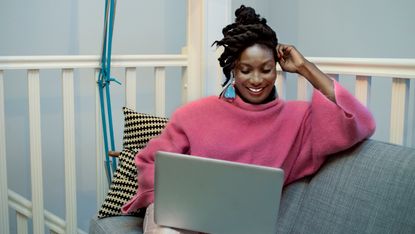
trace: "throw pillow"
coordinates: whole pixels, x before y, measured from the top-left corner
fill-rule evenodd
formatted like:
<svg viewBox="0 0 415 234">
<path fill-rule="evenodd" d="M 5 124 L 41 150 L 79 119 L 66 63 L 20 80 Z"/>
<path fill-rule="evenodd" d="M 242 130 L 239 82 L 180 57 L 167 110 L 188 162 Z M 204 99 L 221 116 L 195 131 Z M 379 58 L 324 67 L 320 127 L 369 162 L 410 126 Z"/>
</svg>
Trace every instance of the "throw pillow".
<svg viewBox="0 0 415 234">
<path fill-rule="evenodd" d="M 141 149 L 145 147 L 149 140 L 155 136 L 159 135 L 166 125 L 169 119 L 161 117 L 157 117 L 152 115 L 142 113 L 138 113 L 128 108 L 125 107 L 123 108 L 125 125 L 124 125 L 123 148 L 134 150 Z"/>
<path fill-rule="evenodd" d="M 137 172 L 134 159 L 139 149 L 142 149 L 148 142 L 152 138 L 159 135 L 167 123 L 169 119 L 136 112 L 125 107 L 123 108 L 124 116 L 124 122 L 123 149 L 118 159 L 118 166 L 114 174 L 113 179 L 106 197 L 98 213 L 98 218 L 123 215 L 121 212 L 121 207 L 132 198 L 135 194 L 138 186 L 137 181 Z M 143 216 L 144 209 L 142 209 L 130 215 Z"/>
</svg>

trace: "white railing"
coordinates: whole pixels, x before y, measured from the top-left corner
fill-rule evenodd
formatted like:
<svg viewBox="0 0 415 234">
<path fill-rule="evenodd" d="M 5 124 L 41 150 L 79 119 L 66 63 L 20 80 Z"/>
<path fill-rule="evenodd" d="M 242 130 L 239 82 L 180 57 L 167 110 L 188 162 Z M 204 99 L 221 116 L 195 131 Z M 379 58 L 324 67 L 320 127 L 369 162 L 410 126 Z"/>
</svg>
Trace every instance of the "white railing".
<svg viewBox="0 0 415 234">
<path fill-rule="evenodd" d="M 23 197 L 13 191 L 9 190 L 8 192 L 9 206 L 16 211 L 17 219 L 17 233 L 22 234 L 28 233 L 28 226 L 27 222 L 29 218 L 33 218 L 33 204 L 29 201 Z M 51 233 L 77 233 L 72 230 L 68 230 L 67 226 L 64 220 L 49 212 L 45 210 L 43 214 L 45 223 L 47 227 L 49 227 Z M 77 230 L 78 233 L 85 233 L 81 230 Z M 76 226 L 72 227 L 76 229 Z M 36 233 L 35 231 L 32 232 Z"/>
<path fill-rule="evenodd" d="M 9 233 L 9 221 L 8 206 L 16 211 L 17 227 L 18 233 L 28 233 L 28 220 L 33 219 L 33 233 L 44 233 L 45 225 L 54 233 L 84 233 L 78 229 L 77 220 L 76 200 L 75 140 L 74 125 L 75 121 L 74 98 L 74 70 L 87 68 L 95 70 L 95 80 L 98 75 L 99 61 L 99 56 L 34 56 L 30 57 L 0 57 L 0 203 L 0 233 Z M 44 193 L 43 189 L 41 137 L 42 129 L 40 123 L 41 114 L 40 103 L 40 71 L 46 69 L 61 69 L 63 101 L 64 131 L 65 181 L 65 201 L 66 212 L 64 220 L 44 209 L 43 198 Z M 331 58 L 308 58 L 325 72 L 338 79 L 339 75 L 354 75 L 356 82 L 355 94 L 359 100 L 366 104 L 370 102 L 371 82 L 373 78 L 379 76 L 392 78 L 392 96 L 390 132 L 390 142 L 399 144 L 403 144 L 405 116 L 407 115 L 409 80 L 415 78 L 415 59 L 353 59 Z M 8 189 L 7 184 L 5 114 L 4 93 L 4 70 L 27 70 L 29 110 L 30 148 L 31 182 L 32 188 L 32 202 Z M 156 115 L 165 116 L 166 67 L 182 67 L 183 93 L 183 102 L 188 101 L 187 90 L 201 88 L 191 86 L 187 78 L 188 58 L 186 54 L 178 55 L 113 55 L 112 66 L 125 69 L 125 104 L 131 108 L 136 109 L 136 89 L 137 67 L 153 67 L 155 76 L 155 88 L 154 93 L 156 100 L 155 105 Z M 96 170 L 98 175 L 97 184 L 97 206 L 103 201 L 107 186 L 105 178 L 102 145 L 99 99 L 98 91 L 95 89 L 96 105 Z M 297 99 L 305 99 L 308 95 L 307 83 L 301 78 L 297 80 Z M 286 90 L 286 75 L 280 71 L 277 81 L 279 94 L 284 98 Z"/>
<path fill-rule="evenodd" d="M 7 193 L 8 195 L 7 174 L 6 146 L 5 123 L 5 116 L 4 109 L 5 111 L 4 102 L 4 89 L 3 76 L 3 72 L 4 71 L 0 70 L 0 233 L 9 233 L 9 226 L 8 203 L 8 198 Z"/>
<path fill-rule="evenodd" d="M 34 56 L 32 57 L 0 57 L 0 158 L 1 162 L 0 193 L 1 197 L 0 210 L 0 233 L 9 233 L 9 225 L 8 205 L 16 211 L 17 229 L 19 234 L 28 232 L 28 219 L 32 219 L 33 233 L 45 233 L 45 225 L 54 233 L 83 233 L 78 229 L 77 220 L 75 142 L 74 75 L 74 69 L 86 68 L 95 69 L 95 80 L 98 76 L 99 66 L 99 56 Z M 43 172 L 42 165 L 41 132 L 40 85 L 40 70 L 47 69 L 61 69 L 64 120 L 63 124 L 64 134 L 65 194 L 66 220 L 62 220 L 44 209 Z M 4 70 L 27 70 L 28 87 L 30 162 L 31 169 L 32 201 L 27 200 L 9 189 L 7 185 L 5 116 L 4 99 Z M 154 93 L 156 98 L 155 109 L 156 115 L 165 116 L 165 111 L 166 67 L 182 67 L 183 101 L 187 100 L 187 90 L 192 87 L 188 84 L 187 73 L 188 62 L 186 53 L 177 55 L 131 55 L 113 56 L 112 67 L 120 67 L 125 69 L 125 100 L 126 106 L 135 109 L 136 105 L 136 89 L 137 67 L 153 67 L 156 81 Z M 103 147 L 100 117 L 99 95 L 97 89 L 95 94 L 96 100 L 96 156 L 98 177 L 97 182 L 97 207 L 103 202 L 107 187 L 103 165 Z"/>
<path fill-rule="evenodd" d="M 356 97 L 366 105 L 371 101 L 369 100 L 371 89 L 371 79 L 375 76 L 388 77 L 392 78 L 391 97 L 392 99 L 390 109 L 390 131 L 389 140 L 391 143 L 404 144 L 405 118 L 408 118 L 408 102 L 413 104 L 413 100 L 409 100 L 410 79 L 415 79 L 415 59 L 347 59 L 331 58 L 317 59 L 313 59 L 325 72 L 330 73 L 356 75 Z"/>
</svg>

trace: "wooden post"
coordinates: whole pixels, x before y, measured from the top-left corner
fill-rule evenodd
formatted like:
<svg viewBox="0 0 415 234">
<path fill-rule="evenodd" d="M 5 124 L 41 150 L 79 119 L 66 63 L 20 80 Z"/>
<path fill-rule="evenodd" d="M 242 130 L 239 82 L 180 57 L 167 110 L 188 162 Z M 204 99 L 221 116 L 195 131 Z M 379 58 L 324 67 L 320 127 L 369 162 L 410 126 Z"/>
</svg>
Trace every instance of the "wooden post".
<svg viewBox="0 0 415 234">
<path fill-rule="evenodd" d="M 9 234 L 9 229 L 8 196 L 7 173 L 7 162 L 6 151 L 5 116 L 4 93 L 3 71 L 0 70 L 0 233 Z"/>
<path fill-rule="evenodd" d="M 134 67 L 129 67 L 125 68 L 125 92 L 126 96 L 125 99 L 126 107 L 127 107 L 133 110 L 136 110 L 136 95 L 137 93 L 136 88 L 137 84 L 136 73 L 136 68 Z"/>
<path fill-rule="evenodd" d="M 404 136 L 404 127 L 406 111 L 407 94 L 407 90 L 409 81 L 408 79 L 400 78 L 393 78 L 392 83 L 391 111 L 390 126 L 390 139 L 389 139 L 391 143 L 398 144 L 402 145 Z"/>
<path fill-rule="evenodd" d="M 104 151 L 104 146 L 102 134 L 103 134 L 102 130 L 101 111 L 99 92 L 100 87 L 96 84 L 95 95 L 95 117 L 96 123 L 95 122 L 96 149 L 96 164 L 97 176 L 96 189 L 97 203 L 97 207 L 100 207 L 104 200 L 109 187 L 107 177 L 106 179 L 105 167 L 104 156 L 105 158 Z M 99 69 L 95 69 L 95 78 L 98 82 Z"/>
<path fill-rule="evenodd" d="M 166 100 L 165 95 L 166 97 L 165 91 L 166 93 L 165 82 L 166 76 L 165 67 L 155 67 L 155 99 L 156 116 L 164 117 L 165 115 L 165 102 Z"/>
<path fill-rule="evenodd" d="M 31 179 L 32 195 L 32 199 L 33 229 L 33 233 L 44 233 L 44 211 L 43 192 L 42 161 L 41 138 L 40 98 L 39 70 L 36 69 L 32 70 L 28 70 L 28 88 L 29 110 L 29 128 L 30 150 Z"/>
<path fill-rule="evenodd" d="M 205 55 L 203 54 L 202 46 L 204 42 L 203 38 L 203 34 L 204 26 L 203 28 L 204 10 L 204 0 L 187 0 L 187 50 L 188 58 L 187 81 L 187 96 L 186 100 L 190 101 L 199 99 L 202 95 L 203 86 L 204 78 L 202 72 L 202 62 Z"/>
<path fill-rule="evenodd" d="M 370 104 L 370 100 L 371 84 L 371 77 L 369 76 L 358 76 L 360 75 L 356 76 L 355 93 L 356 98 L 364 105 L 367 106 Z"/>
<path fill-rule="evenodd" d="M 73 69 L 63 69 L 62 73 L 63 105 L 64 129 L 64 151 L 65 173 L 65 197 L 66 219 L 66 233 L 76 233 L 77 227 L 77 213 L 76 190 L 76 182 L 75 137 L 74 91 Z"/>
</svg>

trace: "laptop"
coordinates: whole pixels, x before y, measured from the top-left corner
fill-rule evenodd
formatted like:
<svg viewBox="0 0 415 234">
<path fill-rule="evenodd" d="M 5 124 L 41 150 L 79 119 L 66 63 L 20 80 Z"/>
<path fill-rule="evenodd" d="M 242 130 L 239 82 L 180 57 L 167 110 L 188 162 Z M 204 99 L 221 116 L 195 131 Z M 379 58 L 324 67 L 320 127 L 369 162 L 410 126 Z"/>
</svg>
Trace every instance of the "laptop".
<svg viewBox="0 0 415 234">
<path fill-rule="evenodd" d="M 155 222 L 159 225 L 207 233 L 224 233 L 228 234 L 237 233 L 258 233 L 265 234 L 270 233 L 275 234 L 280 200 L 284 177 L 284 173 L 282 169 L 253 165 L 167 152 L 158 151 L 156 155 L 155 172 L 155 201 L 154 206 Z"/>
</svg>

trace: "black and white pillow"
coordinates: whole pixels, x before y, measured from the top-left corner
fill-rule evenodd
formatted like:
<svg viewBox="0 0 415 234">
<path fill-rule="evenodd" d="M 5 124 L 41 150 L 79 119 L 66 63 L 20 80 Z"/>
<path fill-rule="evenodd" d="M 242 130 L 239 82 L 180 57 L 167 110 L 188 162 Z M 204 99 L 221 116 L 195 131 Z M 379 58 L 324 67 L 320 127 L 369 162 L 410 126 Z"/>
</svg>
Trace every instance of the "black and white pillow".
<svg viewBox="0 0 415 234">
<path fill-rule="evenodd" d="M 155 136 L 159 135 L 166 125 L 168 121 L 168 118 L 159 117 L 147 114 L 142 113 L 138 113 L 125 107 L 123 108 L 125 125 L 124 125 L 123 148 L 126 149 L 136 150 L 144 148 L 147 143 L 151 139 Z"/>
<path fill-rule="evenodd" d="M 123 215 L 121 212 L 121 207 L 131 199 L 135 194 L 138 187 L 137 180 L 137 170 L 134 161 L 135 156 L 139 150 L 145 147 L 149 140 L 159 135 L 166 125 L 169 120 L 166 118 L 158 117 L 142 113 L 138 113 L 125 107 L 123 108 L 124 116 L 124 124 L 123 149 L 118 159 L 119 161 L 118 166 L 114 174 L 113 179 L 106 197 L 98 213 L 98 218 Z M 142 216 L 142 212 L 138 211 L 136 212 L 129 215 Z"/>
</svg>

